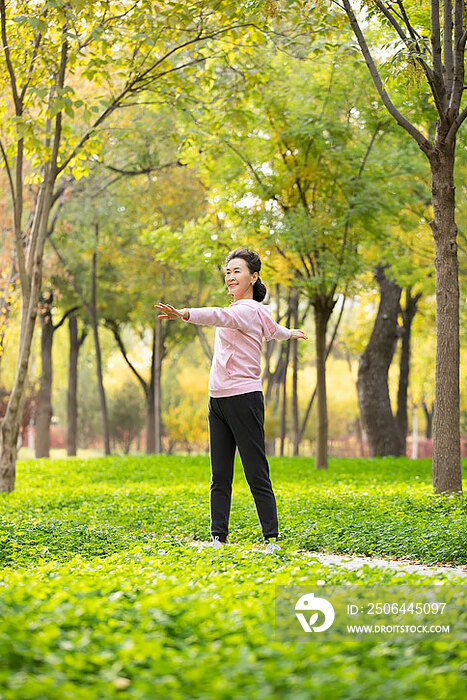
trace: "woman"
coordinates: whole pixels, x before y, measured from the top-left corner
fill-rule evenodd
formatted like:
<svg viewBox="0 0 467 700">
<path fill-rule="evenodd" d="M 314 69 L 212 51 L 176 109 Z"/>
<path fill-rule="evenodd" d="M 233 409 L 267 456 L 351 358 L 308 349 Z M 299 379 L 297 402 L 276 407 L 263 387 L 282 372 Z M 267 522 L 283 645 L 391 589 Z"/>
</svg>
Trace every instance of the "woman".
<svg viewBox="0 0 467 700">
<path fill-rule="evenodd" d="M 269 308 L 259 303 L 266 297 L 266 288 L 260 279 L 261 260 L 256 252 L 238 247 L 229 253 L 225 261 L 225 284 L 234 302 L 227 308 L 214 307 L 177 309 L 170 305 L 159 303 L 154 306 L 162 312 L 158 317 L 162 319 L 182 319 L 198 325 L 216 326 L 214 353 L 209 380 L 208 422 L 209 428 L 211 471 L 210 496 L 211 526 L 211 546 L 218 547 L 227 543 L 235 452 L 238 447 L 246 478 L 252 492 L 268 553 L 281 548 L 273 541 L 278 539 L 278 524 L 276 503 L 269 475 L 269 467 L 265 451 L 264 426 L 264 408 L 260 365 L 263 336 L 267 341 L 272 339 L 307 338 L 303 331 L 278 325 L 272 317 Z"/>
</svg>

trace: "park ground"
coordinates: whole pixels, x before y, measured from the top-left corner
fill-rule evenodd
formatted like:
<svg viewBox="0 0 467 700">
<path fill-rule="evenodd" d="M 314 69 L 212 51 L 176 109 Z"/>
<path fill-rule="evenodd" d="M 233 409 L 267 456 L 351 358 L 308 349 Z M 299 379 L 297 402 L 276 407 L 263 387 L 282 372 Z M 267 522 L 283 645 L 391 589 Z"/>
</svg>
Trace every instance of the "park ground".
<svg viewBox="0 0 467 700">
<path fill-rule="evenodd" d="M 466 608 L 459 607 L 459 625 L 449 634 L 400 638 L 343 635 L 339 638 L 287 638 L 275 636 L 275 603 L 279 586 L 321 587 L 358 586 L 367 588 L 435 586 L 447 594 L 466 587 L 461 571 L 467 571 L 467 506 L 463 500 L 433 496 L 430 460 L 384 459 L 331 459 L 329 470 L 315 470 L 311 459 L 270 458 L 281 526 L 281 549 L 270 556 L 255 548 L 262 542 L 255 509 L 239 463 L 236 467 L 231 518 L 230 545 L 218 551 L 196 545 L 209 537 L 209 458 L 170 456 L 57 459 L 18 461 L 16 491 L 0 496 L 0 700 L 107 698 L 271 698 L 388 698 L 462 698 L 467 690 Z M 383 567 L 380 558 L 400 560 L 401 566 Z M 409 560 L 424 567 L 407 569 Z"/>
</svg>

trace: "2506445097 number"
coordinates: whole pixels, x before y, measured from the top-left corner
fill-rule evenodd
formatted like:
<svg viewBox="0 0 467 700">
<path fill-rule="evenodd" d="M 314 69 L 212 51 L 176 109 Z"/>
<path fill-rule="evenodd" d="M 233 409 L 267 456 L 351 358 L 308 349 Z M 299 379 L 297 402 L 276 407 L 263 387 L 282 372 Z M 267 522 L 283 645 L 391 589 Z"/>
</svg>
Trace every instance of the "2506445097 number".
<svg viewBox="0 0 467 700">
<path fill-rule="evenodd" d="M 367 608 L 367 614 L 442 614 L 446 605 L 446 602 L 427 602 L 421 603 L 405 602 L 405 601 L 401 603 L 395 602 L 390 603 L 372 602 L 368 603 Z"/>
</svg>

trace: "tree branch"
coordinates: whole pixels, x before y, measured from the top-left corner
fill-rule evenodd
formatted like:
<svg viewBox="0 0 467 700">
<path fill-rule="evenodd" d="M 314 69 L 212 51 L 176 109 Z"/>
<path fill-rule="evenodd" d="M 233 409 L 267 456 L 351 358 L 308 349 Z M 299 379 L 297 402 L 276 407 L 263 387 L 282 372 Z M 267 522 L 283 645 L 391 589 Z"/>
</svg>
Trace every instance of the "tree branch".
<svg viewBox="0 0 467 700">
<path fill-rule="evenodd" d="M 443 69 L 442 60 L 441 35 L 439 13 L 439 0 L 431 0 L 431 10 L 430 14 L 431 32 L 432 57 L 433 59 L 433 70 L 437 80 L 441 81 L 443 84 Z"/>
<path fill-rule="evenodd" d="M 31 58 L 29 65 L 25 82 L 21 90 L 20 97 L 20 101 L 23 105 L 25 96 L 31 80 L 32 75 L 35 65 L 34 66 L 37 56 L 38 50 L 40 46 L 42 38 L 42 35 L 39 31 L 36 35 L 33 47 Z M 45 7 L 39 14 L 39 17 L 43 15 L 47 16 L 47 11 Z"/>
<path fill-rule="evenodd" d="M 22 103 L 18 95 L 15 71 L 12 63 L 6 28 L 6 5 L 5 0 L 0 0 L 0 12 L 1 34 L 2 41 L 6 64 L 10 80 L 16 116 L 20 116 L 22 113 Z"/>
<path fill-rule="evenodd" d="M 446 86 L 448 96 L 451 96 L 454 77 L 453 35 L 452 6 L 452 0 L 443 0 L 442 6 L 443 10 L 443 50 L 444 66 L 446 78 Z"/>
<path fill-rule="evenodd" d="M 415 59 L 422 67 L 432 92 L 437 110 L 440 116 L 444 116 L 446 105 L 446 91 L 443 79 L 443 75 L 442 71 L 436 76 L 434 72 L 423 58 L 421 48 L 419 42 L 422 41 L 425 49 L 426 46 L 423 38 L 418 35 L 411 24 L 402 1 L 396 0 L 401 12 L 401 16 L 411 38 L 405 37 L 404 42 L 410 52 L 414 53 L 415 46 Z M 377 0 L 378 7 L 384 8 L 380 10 L 386 14 L 384 4 Z"/>
<path fill-rule="evenodd" d="M 446 142 L 450 144 L 452 143 L 460 127 L 464 121 L 467 117 L 467 105 L 454 121 L 449 130 L 446 136 Z"/>
<path fill-rule="evenodd" d="M 118 325 L 114 319 L 106 319 L 105 321 L 106 325 L 110 328 L 112 332 L 123 357 L 126 363 L 132 372 L 136 377 L 140 383 L 146 395 L 147 394 L 148 388 L 148 383 L 144 379 L 139 373 L 136 368 L 132 363 L 129 358 L 121 336 L 120 330 Z"/>
<path fill-rule="evenodd" d="M 17 208 L 16 207 L 16 201 L 15 190 L 10 167 L 6 152 L 4 148 L 3 144 L 0 139 L 0 149 L 5 165 L 5 169 L 6 169 L 10 187 L 10 193 L 11 193 L 13 209 Z"/>
<path fill-rule="evenodd" d="M 66 311 L 62 318 L 56 325 L 52 325 L 53 332 L 54 332 L 60 328 L 68 317 L 76 311 L 80 309 L 82 307 L 80 306 L 74 306 Z"/>
<path fill-rule="evenodd" d="M 47 235 L 47 230 L 44 231 L 44 240 L 40 232 L 42 217 L 42 209 L 47 189 L 50 186 L 52 194 L 50 207 L 54 201 L 53 186 L 57 176 L 57 161 L 61 137 L 62 127 L 62 110 L 56 115 L 55 122 L 51 158 L 44 166 L 44 176 L 36 203 L 34 218 L 29 242 L 27 258 L 27 271 L 30 276 L 34 265 L 37 244 L 42 240 L 41 246 Z M 50 99 L 57 88 L 61 89 L 64 87 L 66 67 L 68 58 L 68 44 L 66 39 L 64 39 L 61 46 L 60 61 L 58 73 L 55 84 L 50 91 Z M 66 31 L 66 25 L 63 30 L 63 35 Z M 49 140 L 49 134 L 46 139 Z"/>
<path fill-rule="evenodd" d="M 460 106 L 463 94 L 465 69 L 464 64 L 465 45 L 462 46 L 463 27 L 464 15 L 464 2 L 457 0 L 454 7 L 454 44 L 453 67 L 453 80 L 449 103 L 449 109 L 450 113 L 456 113 Z"/>
<path fill-rule="evenodd" d="M 58 155 L 61 136 L 63 114 L 61 109 L 56 115 L 51 160 L 51 173 L 52 181 L 54 181 L 59 172 L 57 168 Z M 61 47 L 61 53 L 59 70 L 57 82 L 57 86 L 59 89 L 63 89 L 65 80 L 66 67 L 68 59 L 68 43 L 66 39 L 63 39 Z M 64 33 L 66 30 L 66 26 L 65 24 Z"/>
<path fill-rule="evenodd" d="M 388 111 L 398 124 L 408 132 L 417 143 L 422 151 L 428 156 L 432 153 L 433 147 L 429 140 L 405 117 L 399 111 L 392 102 L 383 86 L 382 81 L 377 68 L 369 50 L 367 43 L 350 4 L 350 0 L 343 0 L 343 5 L 366 62 L 375 86 L 382 101 Z"/>
<path fill-rule="evenodd" d="M 344 260 L 348 237 L 348 234 L 350 226 L 350 217 L 355 201 L 355 197 L 352 197 L 350 201 L 344 228 L 344 232 L 339 259 L 337 273 L 334 279 L 334 287 L 335 289 L 340 276 Z M 355 182 L 360 182 L 364 169 L 381 127 L 379 123 L 376 126 L 362 160 Z"/>
<path fill-rule="evenodd" d="M 117 108 L 127 95 L 147 88 L 150 83 L 154 83 L 160 78 L 168 74 L 199 63 L 207 60 L 207 56 L 184 64 L 149 77 L 152 72 L 167 59 L 175 53 L 180 51 L 198 42 L 214 38 L 219 35 L 235 29 L 250 27 L 259 28 L 254 23 L 244 23 L 244 24 L 232 25 L 206 35 L 199 35 L 176 46 L 154 62 L 148 68 L 128 82 L 120 92 L 99 116 L 87 132 L 81 138 L 68 156 L 57 170 L 57 174 L 64 170 L 73 159 L 77 153 L 89 139 L 99 125 Z"/>
<path fill-rule="evenodd" d="M 136 176 L 140 175 L 149 174 L 153 172 L 157 172 L 174 166 L 186 167 L 186 165 L 179 160 L 157 166 L 150 167 L 137 170 L 124 169 L 118 168 L 114 166 L 108 165 L 102 162 L 103 167 L 113 172 L 115 172 L 125 176 Z"/>
</svg>

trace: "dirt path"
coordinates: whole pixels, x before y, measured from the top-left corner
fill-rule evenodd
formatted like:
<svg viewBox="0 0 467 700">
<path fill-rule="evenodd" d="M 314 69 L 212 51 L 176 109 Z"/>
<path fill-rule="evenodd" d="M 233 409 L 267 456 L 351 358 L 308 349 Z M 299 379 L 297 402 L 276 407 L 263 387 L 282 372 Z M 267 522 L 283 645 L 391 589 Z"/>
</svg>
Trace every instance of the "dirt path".
<svg viewBox="0 0 467 700">
<path fill-rule="evenodd" d="M 332 554 L 320 552 L 311 552 L 307 550 L 297 550 L 297 555 L 305 556 L 318 561 L 326 565 L 330 564 L 343 567 L 349 570 L 353 570 L 358 569 L 365 565 L 377 568 L 389 568 L 398 571 L 405 571 L 409 573 L 413 572 L 422 574 L 435 576 L 441 573 L 449 577 L 454 576 L 467 577 L 467 566 L 458 566 L 442 565 L 434 566 L 421 564 L 409 559 L 388 559 L 376 557 L 368 557 L 359 555 L 341 554 Z M 200 548 L 208 544 L 189 538 L 182 538 L 185 544 Z M 227 544 L 226 551 L 233 546 L 237 547 L 240 545 L 234 544 Z M 254 546 L 253 549 L 258 549 L 258 552 L 262 551 L 262 547 Z M 290 555 L 290 550 L 287 550 Z"/>
<path fill-rule="evenodd" d="M 324 564 L 333 564 L 351 570 L 359 569 L 365 564 L 372 567 L 383 568 L 390 568 L 399 571 L 413 572 L 428 575 L 436 575 L 440 573 L 449 576 L 456 576 L 467 577 L 467 566 L 462 566 L 456 567 L 447 565 L 435 566 L 422 565 L 411 560 L 395 559 L 387 559 L 354 555 L 329 554 L 318 552 L 301 551 L 301 553 Z"/>
</svg>

